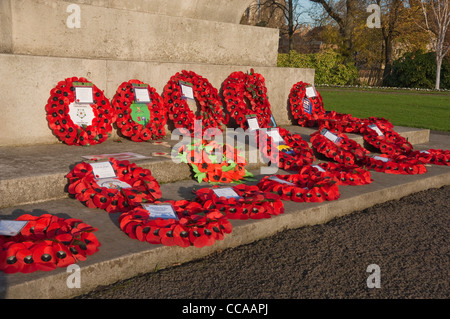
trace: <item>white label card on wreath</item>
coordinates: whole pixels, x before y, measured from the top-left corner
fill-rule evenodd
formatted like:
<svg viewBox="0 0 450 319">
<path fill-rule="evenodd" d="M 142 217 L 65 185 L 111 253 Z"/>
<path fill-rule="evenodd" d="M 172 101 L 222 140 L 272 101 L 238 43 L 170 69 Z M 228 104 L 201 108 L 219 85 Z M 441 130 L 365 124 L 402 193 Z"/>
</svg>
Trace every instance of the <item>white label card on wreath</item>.
<svg viewBox="0 0 450 319">
<path fill-rule="evenodd" d="M 25 226 L 28 222 L 29 221 L 18 221 L 4 220 L 0 220 L 0 236 L 16 236 Z"/>
<path fill-rule="evenodd" d="M 163 219 L 174 219 L 178 220 L 178 217 L 172 205 L 170 204 L 143 204 L 145 203 L 141 204 L 144 209 L 148 211 L 150 219 L 162 218 Z"/>
<path fill-rule="evenodd" d="M 295 186 L 295 184 L 291 182 L 281 179 L 275 176 L 271 176 L 267 179 L 278 182 L 279 183 L 288 185 L 293 186 Z"/>
<path fill-rule="evenodd" d="M 383 132 L 382 132 L 376 124 L 372 124 L 368 125 L 369 128 L 375 131 L 378 135 L 379 136 L 384 136 Z"/>
<path fill-rule="evenodd" d="M 231 198 L 235 198 L 237 199 L 242 198 L 231 188 L 217 188 L 213 190 L 217 197 L 226 197 L 227 199 Z"/>
<path fill-rule="evenodd" d="M 180 81 L 180 85 L 183 99 L 195 100 L 193 88 L 192 84 L 191 84 L 187 82 Z"/>
<path fill-rule="evenodd" d="M 67 107 L 69 108 L 69 112 L 68 113 L 73 123 L 79 126 L 88 126 L 92 125 L 92 122 L 95 117 L 95 115 L 92 108 L 89 104 L 82 104 L 72 103 Z"/>
<path fill-rule="evenodd" d="M 306 96 L 309 98 L 313 98 L 317 96 L 317 91 L 316 91 L 314 86 L 308 86 L 306 89 Z"/>
<path fill-rule="evenodd" d="M 92 104 L 94 103 L 93 96 L 93 87 L 91 86 L 75 86 L 75 102 L 79 104 Z"/>
<path fill-rule="evenodd" d="M 334 134 L 326 129 L 325 129 L 323 130 L 322 130 L 321 134 L 331 141 L 336 144 L 338 144 L 340 143 L 342 139 L 335 134 Z"/>
<path fill-rule="evenodd" d="M 280 134 L 278 130 L 269 130 L 271 131 L 267 131 L 267 135 L 271 137 L 273 139 L 274 143 L 285 144 L 286 144 L 285 140 L 283 138 Z"/>
<path fill-rule="evenodd" d="M 99 179 L 95 182 L 99 185 L 98 186 L 107 188 L 112 189 L 119 189 L 117 190 L 129 188 L 133 187 L 129 184 L 117 178 L 103 178 Z"/>
<path fill-rule="evenodd" d="M 372 158 L 376 160 L 379 160 L 385 162 L 385 163 L 390 161 L 390 158 L 383 157 L 379 156 L 373 156 Z"/>
<path fill-rule="evenodd" d="M 318 165 L 315 165 L 311 166 L 319 170 L 319 172 L 325 172 L 325 170 L 321 167 Z"/>
<path fill-rule="evenodd" d="M 96 179 L 100 179 L 113 178 L 117 177 L 115 172 L 110 162 L 97 162 L 95 163 L 90 163 L 90 164 L 93 169 L 93 173 Z"/>
<path fill-rule="evenodd" d="M 260 128 L 257 117 L 249 117 L 251 118 L 247 118 L 247 122 L 249 127 L 249 131 L 253 131 L 261 129 Z"/>
<path fill-rule="evenodd" d="M 138 103 L 144 103 L 146 104 L 151 103 L 151 99 L 149 93 L 148 88 L 140 87 L 134 87 L 135 101 Z"/>
</svg>

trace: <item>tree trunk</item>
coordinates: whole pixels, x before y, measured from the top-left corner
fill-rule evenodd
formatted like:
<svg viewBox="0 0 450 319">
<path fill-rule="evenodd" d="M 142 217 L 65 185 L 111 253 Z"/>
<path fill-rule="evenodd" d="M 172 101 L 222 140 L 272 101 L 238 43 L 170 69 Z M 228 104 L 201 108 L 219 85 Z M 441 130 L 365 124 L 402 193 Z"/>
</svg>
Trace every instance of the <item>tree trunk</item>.
<svg viewBox="0 0 450 319">
<path fill-rule="evenodd" d="M 437 64 L 436 71 L 436 81 L 435 88 L 436 90 L 440 90 L 440 79 L 442 63 L 443 58 L 436 54 L 436 66 Z"/>
<path fill-rule="evenodd" d="M 293 4 L 293 0 L 289 0 L 288 3 L 288 10 L 289 10 L 288 14 L 289 18 L 288 21 L 288 25 L 289 31 L 288 29 L 289 37 L 289 52 L 293 50 L 294 50 L 293 42 L 294 30 L 294 19 L 293 15 L 294 15 L 293 9 L 294 11 Z"/>
</svg>

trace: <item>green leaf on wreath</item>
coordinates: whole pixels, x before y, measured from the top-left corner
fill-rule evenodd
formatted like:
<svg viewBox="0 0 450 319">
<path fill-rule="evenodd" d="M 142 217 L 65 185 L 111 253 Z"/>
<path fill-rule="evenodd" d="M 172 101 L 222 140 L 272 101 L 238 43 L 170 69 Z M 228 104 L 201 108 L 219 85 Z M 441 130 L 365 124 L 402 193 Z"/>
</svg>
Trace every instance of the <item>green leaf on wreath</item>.
<svg viewBox="0 0 450 319">
<path fill-rule="evenodd" d="M 202 174 L 197 174 L 196 176 L 198 183 L 201 183 L 206 176 L 206 173 L 200 173 Z"/>
</svg>

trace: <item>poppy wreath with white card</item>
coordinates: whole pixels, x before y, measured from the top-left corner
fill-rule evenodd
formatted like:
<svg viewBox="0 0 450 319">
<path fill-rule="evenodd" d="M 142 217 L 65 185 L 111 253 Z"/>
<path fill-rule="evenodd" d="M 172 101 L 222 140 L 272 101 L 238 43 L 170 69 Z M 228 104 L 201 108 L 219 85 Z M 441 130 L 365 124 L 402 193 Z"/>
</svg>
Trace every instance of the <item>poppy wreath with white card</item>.
<svg viewBox="0 0 450 319">
<path fill-rule="evenodd" d="M 278 175 L 266 176 L 256 185 L 262 190 L 268 192 L 272 192 L 280 196 L 282 200 L 288 200 L 296 202 L 319 202 L 337 200 L 340 196 L 338 185 L 336 181 L 319 177 L 311 174 L 305 181 L 304 175 L 296 174 L 290 175 Z"/>
<path fill-rule="evenodd" d="M 69 194 L 72 194 L 78 200 L 90 208 L 97 208 L 105 210 L 110 213 L 129 211 L 142 203 L 151 203 L 161 198 L 162 194 L 159 184 L 152 175 L 150 170 L 142 168 L 128 161 L 120 161 L 110 158 L 108 162 L 103 162 L 89 163 L 83 162 L 76 165 L 66 176 L 69 182 L 68 189 Z M 103 174 L 97 174 L 101 167 Z"/>
<path fill-rule="evenodd" d="M 167 120 L 167 116 L 163 100 L 153 87 L 138 80 L 131 80 L 121 84 L 118 88 L 112 102 L 117 115 L 116 125 L 120 132 L 125 136 L 136 142 L 141 142 L 161 139 L 165 137 L 165 127 Z"/>
<path fill-rule="evenodd" d="M 263 191 L 254 185 L 249 185 L 241 184 L 232 187 L 224 188 L 215 187 L 211 188 L 204 188 L 200 189 L 195 192 L 196 196 L 195 201 L 199 203 L 204 207 L 210 209 L 217 209 L 230 219 L 242 219 L 240 220 L 269 218 L 284 213 L 284 206 L 281 199 L 278 195 Z"/>
<path fill-rule="evenodd" d="M 264 77 L 260 74 L 251 69 L 249 74 L 241 71 L 231 73 L 223 83 L 223 95 L 226 107 L 229 114 L 236 122 L 239 126 L 245 130 L 248 129 L 248 125 L 246 116 L 251 115 L 257 115 L 258 123 L 260 128 L 268 127 L 272 116 L 270 105 L 267 95 L 267 90 Z M 248 106 L 246 101 L 250 104 Z"/>
<path fill-rule="evenodd" d="M 109 136 L 112 131 L 112 126 L 116 119 L 116 114 L 109 101 L 104 95 L 105 94 L 93 84 L 84 78 L 71 77 L 59 82 L 56 87 L 50 91 L 50 96 L 45 107 L 49 126 L 58 139 L 68 145 L 90 145 L 99 144 L 105 141 Z"/>
<path fill-rule="evenodd" d="M 315 159 L 313 151 L 309 146 L 307 142 L 303 140 L 300 134 L 294 134 L 284 128 L 277 128 L 278 135 L 274 129 L 265 131 L 263 130 L 257 132 L 258 138 L 258 147 L 264 156 L 268 157 L 271 162 L 278 163 L 278 167 L 285 170 L 297 170 L 301 167 L 312 163 Z M 278 152 L 272 152 L 272 146 L 278 146 Z M 259 134 L 264 134 L 260 139 Z"/>
<path fill-rule="evenodd" d="M 49 271 L 59 268 L 63 268 L 87 259 L 87 257 L 97 252 L 100 244 L 93 232 L 97 231 L 97 229 L 85 223 L 81 220 L 73 218 L 65 219 L 53 215 L 47 214 L 38 217 L 27 214 L 23 214 L 13 222 L 23 222 L 24 226 L 13 236 L 0 236 L 0 270 L 8 274 L 15 273 L 31 273 L 37 271 Z"/>
<path fill-rule="evenodd" d="M 317 90 L 309 84 L 301 81 L 293 85 L 290 92 L 289 97 L 289 101 L 292 115 L 299 125 L 307 127 L 312 127 L 317 125 L 317 119 L 325 117 L 325 111 L 323 105 L 323 101 L 321 96 Z"/>
<path fill-rule="evenodd" d="M 221 129 L 222 124 L 226 125 L 227 121 L 224 117 L 221 100 L 219 97 L 218 90 L 205 78 L 191 71 L 184 70 L 171 77 L 165 87 L 163 96 L 169 118 L 173 123 L 175 128 L 182 129 L 180 128 L 188 129 L 190 133 L 194 133 L 194 121 L 198 120 L 202 121 L 202 130 L 206 130 L 210 128 L 214 128 Z M 186 99 L 196 100 L 200 106 L 200 113 L 197 117 L 192 109 L 191 111 Z"/>
<path fill-rule="evenodd" d="M 365 167 L 372 170 L 389 174 L 408 175 L 425 174 L 427 170 L 423 163 L 416 159 L 403 155 L 392 156 L 388 156 L 384 154 L 379 155 L 372 155 L 366 156 L 364 163 Z"/>
<path fill-rule="evenodd" d="M 365 156 L 369 151 L 362 147 L 355 141 L 350 139 L 346 134 L 332 131 L 325 129 L 323 129 L 312 134 L 310 139 L 312 146 L 318 153 L 322 154 L 328 158 L 347 166 L 362 166 L 364 162 Z"/>
<path fill-rule="evenodd" d="M 215 209 L 206 209 L 198 203 L 185 200 L 175 201 L 158 202 L 157 205 L 139 206 L 128 212 L 122 214 L 119 218 L 120 228 L 131 238 L 152 244 L 160 244 L 168 246 L 176 246 L 185 247 L 194 246 L 198 248 L 212 245 L 218 240 L 222 240 L 225 235 L 232 232 L 232 225 L 222 213 Z M 173 216 L 161 217 L 161 214 L 153 215 L 153 211 L 163 206 L 167 206 L 171 207 Z"/>
</svg>

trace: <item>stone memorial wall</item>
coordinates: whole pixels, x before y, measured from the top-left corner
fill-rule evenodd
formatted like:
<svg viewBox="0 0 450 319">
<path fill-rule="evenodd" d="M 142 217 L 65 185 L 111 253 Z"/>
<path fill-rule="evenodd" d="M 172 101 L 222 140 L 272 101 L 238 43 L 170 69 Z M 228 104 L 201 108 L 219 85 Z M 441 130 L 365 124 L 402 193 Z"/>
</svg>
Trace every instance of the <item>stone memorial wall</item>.
<svg viewBox="0 0 450 319">
<path fill-rule="evenodd" d="M 0 5 L 0 104 L 2 124 L 0 128 L 0 146 L 44 144 L 59 142 L 47 125 L 45 106 L 51 90 L 58 82 L 70 77 L 85 77 L 103 91 L 110 100 L 120 84 L 131 79 L 138 79 L 149 84 L 162 94 L 165 85 L 172 75 L 183 70 L 189 70 L 207 78 L 219 91 L 224 80 L 234 71 L 248 72 L 251 68 L 265 77 L 272 111 L 278 124 L 290 124 L 287 99 L 291 86 L 299 81 L 314 82 L 314 69 L 276 68 L 279 33 L 277 29 L 240 25 L 239 21 L 251 0 L 136 0 L 132 1 L 118 0 L 1 0 Z"/>
</svg>

